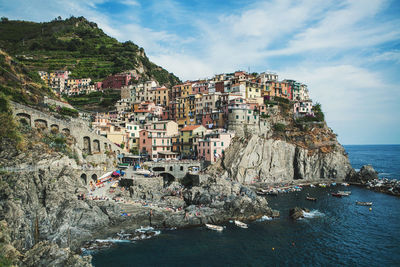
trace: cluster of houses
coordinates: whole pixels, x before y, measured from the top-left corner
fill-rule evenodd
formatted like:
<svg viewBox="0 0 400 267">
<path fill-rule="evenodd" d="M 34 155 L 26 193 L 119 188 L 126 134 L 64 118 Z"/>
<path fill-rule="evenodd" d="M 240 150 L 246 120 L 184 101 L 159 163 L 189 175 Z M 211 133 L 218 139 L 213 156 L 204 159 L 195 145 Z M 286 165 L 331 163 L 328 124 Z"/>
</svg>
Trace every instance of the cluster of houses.
<svg viewBox="0 0 400 267">
<path fill-rule="evenodd" d="M 141 83 L 120 82 L 114 89 L 121 90 L 121 99 L 116 103 L 114 111 L 96 114 L 92 126 L 94 130 L 103 135 L 127 151 L 152 160 L 167 159 L 197 159 L 212 163 L 224 155 L 225 151 L 238 128 L 259 126 L 265 125 L 265 121 L 274 105 L 275 101 L 284 99 L 292 108 L 295 116 L 313 115 L 312 104 L 306 85 L 293 80 L 278 81 L 278 74 L 272 73 L 250 74 L 244 71 L 238 71 L 234 73 L 216 75 L 211 79 L 188 81 L 170 88 L 159 85 L 157 81 L 152 80 Z"/>
<path fill-rule="evenodd" d="M 106 77 L 103 81 L 99 82 L 93 82 L 91 78 L 85 78 L 77 79 L 70 77 L 71 71 L 60 70 L 53 72 L 49 73 L 44 71 L 39 71 L 38 73 L 41 78 L 47 86 L 51 87 L 56 94 L 61 95 L 69 95 L 67 96 L 76 95 L 88 94 L 97 91 L 101 91 L 105 89 L 120 89 L 125 86 L 129 84 L 133 81 L 137 81 L 140 77 L 135 70 L 120 73 Z"/>
</svg>

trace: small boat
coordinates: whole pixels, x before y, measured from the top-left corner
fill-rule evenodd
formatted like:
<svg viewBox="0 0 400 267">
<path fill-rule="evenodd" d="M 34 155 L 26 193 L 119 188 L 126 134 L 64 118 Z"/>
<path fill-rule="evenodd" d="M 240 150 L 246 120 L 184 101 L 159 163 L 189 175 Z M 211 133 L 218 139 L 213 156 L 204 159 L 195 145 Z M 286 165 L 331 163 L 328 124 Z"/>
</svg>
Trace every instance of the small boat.
<svg viewBox="0 0 400 267">
<path fill-rule="evenodd" d="M 317 198 L 315 198 L 307 196 L 306 199 L 306 200 L 313 201 L 317 201 Z"/>
<path fill-rule="evenodd" d="M 343 196 L 342 194 L 336 193 L 331 193 L 331 195 L 335 197 L 339 197 L 339 198 Z"/>
<path fill-rule="evenodd" d="M 331 183 L 331 186 L 336 186 L 337 184 L 338 183 L 335 182 Z"/>
<path fill-rule="evenodd" d="M 349 184 L 344 182 L 345 183 L 340 184 L 343 186 L 349 186 Z"/>
<path fill-rule="evenodd" d="M 310 184 L 311 189 L 312 188 L 313 188 L 317 187 L 313 184 Z"/>
<path fill-rule="evenodd" d="M 356 201 L 356 204 L 362 206 L 372 206 L 373 203 L 371 202 L 364 202 Z"/>
<path fill-rule="evenodd" d="M 235 220 L 234 222 L 236 226 L 243 228 L 248 228 L 248 225 L 242 222 Z"/>
<path fill-rule="evenodd" d="M 221 232 L 222 230 L 223 232 L 223 228 L 224 227 L 215 225 L 209 224 L 205 224 L 205 225 L 208 229 Z"/>
<path fill-rule="evenodd" d="M 319 183 L 319 187 L 324 188 L 326 188 L 327 185 L 325 183 L 321 183 L 320 185 Z"/>
<path fill-rule="evenodd" d="M 349 196 L 351 193 L 351 191 L 338 191 L 338 193 L 343 195 L 344 196 Z"/>
</svg>

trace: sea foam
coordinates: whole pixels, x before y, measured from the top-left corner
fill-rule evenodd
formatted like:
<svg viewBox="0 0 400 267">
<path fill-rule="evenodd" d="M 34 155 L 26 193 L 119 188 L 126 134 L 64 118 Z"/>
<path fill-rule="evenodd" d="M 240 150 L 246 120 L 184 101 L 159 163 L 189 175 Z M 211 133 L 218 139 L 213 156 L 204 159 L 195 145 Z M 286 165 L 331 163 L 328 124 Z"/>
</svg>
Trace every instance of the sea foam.
<svg viewBox="0 0 400 267">
<path fill-rule="evenodd" d="M 325 216 L 325 214 L 317 210 L 312 210 L 309 212 L 305 212 L 304 210 L 303 214 L 304 218 L 312 218 L 321 217 Z"/>
</svg>

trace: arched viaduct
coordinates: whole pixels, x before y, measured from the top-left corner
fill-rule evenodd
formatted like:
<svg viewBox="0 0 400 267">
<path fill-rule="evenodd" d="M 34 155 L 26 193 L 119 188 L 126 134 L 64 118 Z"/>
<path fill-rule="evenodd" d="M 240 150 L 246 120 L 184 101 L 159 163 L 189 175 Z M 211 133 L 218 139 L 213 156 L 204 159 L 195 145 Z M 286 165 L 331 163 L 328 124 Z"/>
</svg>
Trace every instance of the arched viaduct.
<svg viewBox="0 0 400 267">
<path fill-rule="evenodd" d="M 35 128 L 45 129 L 64 134 L 65 136 L 70 135 L 74 137 L 76 141 L 76 145 L 86 154 L 103 153 L 106 151 L 111 151 L 118 155 L 122 153 L 122 149 L 106 138 L 97 134 L 88 127 L 87 123 L 79 119 L 70 118 L 66 119 L 59 119 L 49 114 L 23 105 L 13 102 L 12 103 L 14 116 L 19 120 L 24 122 Z"/>
</svg>

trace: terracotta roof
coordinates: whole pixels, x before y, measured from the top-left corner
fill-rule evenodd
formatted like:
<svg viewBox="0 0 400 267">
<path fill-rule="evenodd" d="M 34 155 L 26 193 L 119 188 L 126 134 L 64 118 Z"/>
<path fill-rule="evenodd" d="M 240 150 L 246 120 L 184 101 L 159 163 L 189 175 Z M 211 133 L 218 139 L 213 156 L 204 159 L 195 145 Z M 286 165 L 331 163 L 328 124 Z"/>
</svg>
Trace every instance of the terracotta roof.
<svg viewBox="0 0 400 267">
<path fill-rule="evenodd" d="M 202 125 L 189 125 L 191 126 L 187 126 L 181 129 L 181 131 L 191 131 L 195 129 L 196 129 Z"/>
</svg>

